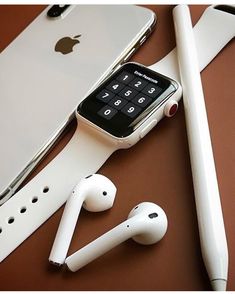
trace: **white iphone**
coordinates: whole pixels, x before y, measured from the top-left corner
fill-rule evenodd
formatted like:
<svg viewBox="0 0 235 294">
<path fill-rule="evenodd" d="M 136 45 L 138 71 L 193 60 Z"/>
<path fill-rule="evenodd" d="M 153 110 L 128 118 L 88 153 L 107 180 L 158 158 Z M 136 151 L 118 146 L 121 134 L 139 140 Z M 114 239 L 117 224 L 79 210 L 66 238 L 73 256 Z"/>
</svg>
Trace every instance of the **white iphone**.
<svg viewBox="0 0 235 294">
<path fill-rule="evenodd" d="M 61 133 L 70 120 L 76 108 L 82 99 L 121 64 L 126 61 L 144 41 L 150 33 L 156 21 L 155 15 L 152 11 L 142 7 L 127 5 L 56 5 L 46 8 L 0 55 L 0 136 L 1 140 L 0 149 L 0 205 L 12 196 L 17 188 L 45 154 Z"/>
</svg>

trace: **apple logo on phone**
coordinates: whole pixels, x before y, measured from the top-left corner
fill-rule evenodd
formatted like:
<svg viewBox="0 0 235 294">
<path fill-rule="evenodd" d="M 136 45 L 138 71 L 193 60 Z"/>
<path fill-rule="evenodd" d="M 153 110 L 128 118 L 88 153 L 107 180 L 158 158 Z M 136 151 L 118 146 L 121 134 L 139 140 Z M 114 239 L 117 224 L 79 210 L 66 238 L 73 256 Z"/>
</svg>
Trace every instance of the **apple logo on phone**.
<svg viewBox="0 0 235 294">
<path fill-rule="evenodd" d="M 73 47 L 80 42 L 78 39 L 82 35 L 77 35 L 72 38 L 70 37 L 64 37 L 59 40 L 56 44 L 55 47 L 55 51 L 64 54 L 64 55 L 72 52 L 73 51 Z"/>
</svg>

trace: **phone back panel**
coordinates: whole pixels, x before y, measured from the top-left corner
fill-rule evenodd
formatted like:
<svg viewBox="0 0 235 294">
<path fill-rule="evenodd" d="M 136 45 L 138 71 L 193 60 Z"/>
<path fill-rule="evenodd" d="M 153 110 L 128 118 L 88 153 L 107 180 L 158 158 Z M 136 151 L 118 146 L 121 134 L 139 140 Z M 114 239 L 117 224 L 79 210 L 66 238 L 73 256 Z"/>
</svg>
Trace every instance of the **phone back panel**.
<svg viewBox="0 0 235 294">
<path fill-rule="evenodd" d="M 0 193 L 13 181 L 32 160 L 50 141 L 68 120 L 78 104 L 87 94 L 93 88 L 120 62 L 151 26 L 154 21 L 154 15 L 151 11 L 141 7 L 125 5 L 83 5 L 75 6 L 65 18 L 50 19 L 47 15 L 48 7 L 0 54 L 0 136 L 1 140 L 0 149 Z M 73 51 L 65 55 L 54 50 L 58 40 L 68 36 L 65 43 L 68 48 L 73 41 L 77 42 L 73 47 Z"/>
</svg>

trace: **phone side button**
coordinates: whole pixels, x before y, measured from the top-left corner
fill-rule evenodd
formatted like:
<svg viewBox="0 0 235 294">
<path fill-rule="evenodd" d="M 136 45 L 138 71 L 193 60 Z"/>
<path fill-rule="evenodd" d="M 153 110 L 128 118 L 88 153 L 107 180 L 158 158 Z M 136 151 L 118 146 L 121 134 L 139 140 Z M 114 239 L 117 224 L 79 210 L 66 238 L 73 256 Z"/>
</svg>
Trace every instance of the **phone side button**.
<svg viewBox="0 0 235 294">
<path fill-rule="evenodd" d="M 126 62 L 129 58 L 130 60 L 130 58 L 134 53 L 136 49 L 135 47 L 133 48 L 132 49 L 127 55 L 124 59 L 123 61 Z"/>
<path fill-rule="evenodd" d="M 155 119 L 153 120 L 146 126 L 144 128 L 140 133 L 139 138 L 142 139 L 155 125 L 156 127 L 156 125 L 158 121 Z"/>
<path fill-rule="evenodd" d="M 139 45 L 141 45 L 146 41 L 147 37 L 146 35 L 144 36 L 143 36 L 139 43 Z"/>
</svg>

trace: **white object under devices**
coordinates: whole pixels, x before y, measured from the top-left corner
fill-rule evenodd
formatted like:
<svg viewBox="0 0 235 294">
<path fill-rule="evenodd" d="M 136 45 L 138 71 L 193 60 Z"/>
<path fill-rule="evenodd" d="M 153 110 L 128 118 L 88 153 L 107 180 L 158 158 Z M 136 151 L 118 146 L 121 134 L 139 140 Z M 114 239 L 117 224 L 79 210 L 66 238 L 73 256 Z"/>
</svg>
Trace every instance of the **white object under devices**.
<svg viewBox="0 0 235 294">
<path fill-rule="evenodd" d="M 138 243 L 146 245 L 154 244 L 162 239 L 165 234 L 167 230 L 167 218 L 165 212 L 157 205 L 153 203 L 149 202 L 144 202 L 139 204 L 134 208 L 131 211 L 128 216 L 128 219 L 114 228 L 79 250 L 67 258 L 66 259 L 65 263 L 69 269 L 74 272 L 78 270 L 94 260 L 107 252 L 116 246 L 130 238 L 131 238 Z"/>
<path fill-rule="evenodd" d="M 86 177 L 79 182 L 75 187 L 67 201 L 64 210 L 57 232 L 53 245 L 49 258 L 49 261 L 58 266 L 64 263 L 78 218 L 80 212 L 82 206 L 87 210 L 93 212 L 97 212 L 104 211 L 112 207 L 115 199 L 116 191 L 116 187 L 109 179 L 102 175 L 98 174 L 94 174 Z"/>
<path fill-rule="evenodd" d="M 49 6 L 5 49 L 0 53 L 0 86 L 1 90 L 0 101 L 1 105 L 0 114 L 0 136 L 2 140 L 0 147 L 0 204 L 4 203 L 15 191 L 25 178 L 49 149 L 74 115 L 74 111 L 83 98 L 118 66 L 125 61 L 140 47 L 143 39 L 149 35 L 156 21 L 154 13 L 150 10 L 142 7 L 127 5 L 71 5 L 59 17 L 57 11 L 59 4 L 50 17 L 46 14 L 55 6 Z M 95 26 L 91 23 L 95 19 Z"/>
<path fill-rule="evenodd" d="M 182 88 L 183 88 L 183 99 L 191 163 L 196 205 L 201 246 L 202 254 L 203 258 L 211 283 L 214 290 L 225 291 L 228 272 L 228 251 L 222 211 L 218 186 L 215 167 L 208 123 L 202 85 L 201 80 L 194 37 L 189 9 L 187 5 L 180 5 L 173 8 L 173 13 L 176 37 L 177 51 Z"/>
<path fill-rule="evenodd" d="M 118 137 L 103 129 L 87 119 L 78 114 L 78 124 L 77 129 L 71 140 L 58 156 L 52 161 L 11 199 L 4 204 L 0 209 L 0 261 L 4 259 L 10 253 L 56 211 L 67 199 L 76 183 L 84 177 L 97 171 L 114 151 L 120 148 L 127 148 L 145 136 L 157 123 L 164 115 L 164 108 L 171 99 L 176 101 L 180 98 L 181 92 L 177 82 L 158 74 L 155 74 L 169 85 L 168 90 L 171 89 L 171 96 L 165 96 L 166 100 L 162 99 L 163 104 L 150 104 L 152 111 L 145 105 L 149 110 L 142 112 L 138 116 L 139 121 L 133 120 L 135 129 L 123 126 L 123 131 L 132 133 L 126 137 Z M 226 44 L 234 35 L 234 26 L 231 26 L 231 15 L 213 8 L 209 7 L 202 16 L 202 26 L 200 19 L 197 25 L 197 37 L 198 47 L 200 47 L 200 35 L 202 36 L 202 48 L 200 49 L 199 60 L 206 60 L 202 52 L 209 50 L 203 45 L 209 46 L 215 42 L 220 44 L 219 49 L 222 49 Z M 168 73 L 172 77 L 178 77 L 177 72 L 178 68 L 176 56 L 173 52 L 163 59 L 163 62 L 156 63 L 152 68 L 156 70 L 159 68 L 159 72 Z M 223 39 L 218 37 L 216 33 L 220 36 L 222 31 L 216 31 L 210 38 L 211 43 L 207 44 L 203 41 L 203 37 L 209 21 L 213 23 L 213 18 L 216 25 L 219 21 L 228 24 L 222 27 L 225 35 L 229 33 L 230 38 Z M 144 93 L 147 96 L 138 98 L 134 103 L 137 107 L 135 113 L 142 107 L 135 104 L 141 102 L 148 103 L 157 100 Z M 113 91 L 108 90 L 110 93 L 103 92 L 96 100 L 107 98 L 111 98 Z M 115 117 L 115 111 L 100 112 L 99 118 L 106 115 Z M 132 115 L 133 108 L 127 107 L 125 110 L 127 114 Z M 211 54 L 206 56 L 207 61 L 204 65 L 210 63 Z M 122 94 L 130 95 L 135 92 L 125 92 L 124 85 Z M 8 222 L 12 217 L 15 221 L 10 226 Z M 146 91 L 156 92 L 157 88 L 155 86 L 155 91 L 150 88 Z M 148 83 L 153 84 L 149 79 L 145 81 L 149 87 Z M 27 209 L 27 213 L 21 213 L 22 209 Z M 141 70 L 145 71 L 144 67 L 140 66 Z M 116 88 L 115 84 L 108 86 Z M 146 77 L 156 81 L 148 75 Z M 157 91 L 163 99 L 162 93 Z M 109 127 L 108 120 L 105 127 Z M 119 114 L 124 112 L 119 110 Z M 125 75 L 121 78 L 125 79 Z M 172 89 L 176 89 L 175 93 Z M 108 103 L 111 103 L 112 98 Z"/>
</svg>

